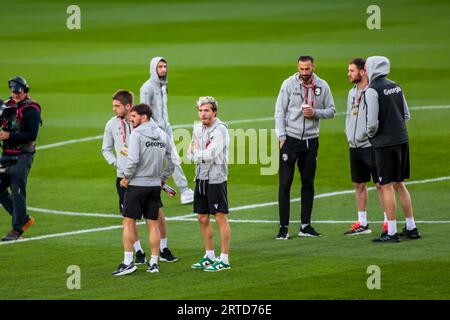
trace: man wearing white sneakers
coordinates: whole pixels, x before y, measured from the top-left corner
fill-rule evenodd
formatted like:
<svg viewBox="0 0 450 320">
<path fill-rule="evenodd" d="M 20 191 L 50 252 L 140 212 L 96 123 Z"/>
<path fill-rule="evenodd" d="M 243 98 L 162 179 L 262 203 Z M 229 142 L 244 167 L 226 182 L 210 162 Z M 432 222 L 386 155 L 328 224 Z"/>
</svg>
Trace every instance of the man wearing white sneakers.
<svg viewBox="0 0 450 320">
<path fill-rule="evenodd" d="M 146 272 L 153 273 L 159 272 L 158 259 L 160 244 L 160 234 L 158 222 L 159 210 L 161 203 L 161 187 L 173 172 L 174 167 L 171 158 L 171 145 L 169 137 L 151 120 L 152 113 L 149 106 L 144 104 L 134 105 L 130 112 L 130 121 L 134 129 L 129 138 L 129 148 L 123 173 L 123 177 L 120 181 L 120 186 L 126 189 L 123 210 L 123 222 L 124 228 L 123 233 L 124 259 L 113 273 L 114 277 L 130 274 L 138 270 L 133 261 L 133 244 L 135 240 L 135 230 L 136 221 L 145 218 L 149 233 L 149 242 L 151 249 L 151 258 Z M 166 168 L 163 173 L 164 162 L 166 162 Z"/>
<path fill-rule="evenodd" d="M 109 120 L 105 127 L 103 138 L 102 153 L 105 159 L 108 163 L 116 168 L 117 177 L 116 182 L 116 188 L 119 199 L 119 209 L 120 213 L 124 213 L 123 208 L 126 189 L 120 186 L 120 180 L 124 177 L 123 173 L 125 168 L 126 159 L 128 152 L 129 139 L 131 134 L 132 128 L 130 121 L 130 111 L 133 105 L 133 93 L 127 90 L 119 90 L 112 95 L 113 111 L 116 115 Z M 158 218 L 161 237 L 160 246 L 160 253 L 161 261 L 172 262 L 178 261 L 178 257 L 174 256 L 168 247 L 167 230 L 167 225 L 161 202 Z M 138 228 L 134 225 L 134 232 L 135 238 L 133 246 L 135 253 L 135 264 L 142 264 L 146 263 L 146 256 L 139 239 Z"/>
<path fill-rule="evenodd" d="M 200 97 L 197 103 L 199 116 L 201 120 L 200 124 L 194 126 L 192 141 L 188 151 L 189 157 L 196 163 L 196 184 L 194 196 L 194 212 L 197 213 L 205 248 L 205 255 L 196 263 L 191 266 L 195 269 L 200 269 L 209 272 L 215 272 L 230 269 L 231 267 L 228 256 L 230 244 L 230 228 L 228 220 L 228 211 L 227 188 L 229 136 L 227 126 L 217 118 L 218 102 L 212 97 Z M 210 214 L 214 215 L 219 228 L 221 244 L 221 253 L 220 258 L 216 260 L 213 244 L 213 237 L 210 219 Z"/>
<path fill-rule="evenodd" d="M 167 103 L 168 98 L 167 91 L 168 63 L 166 59 L 162 57 L 153 57 L 150 63 L 150 78 L 144 83 L 140 89 L 140 102 L 149 105 L 152 109 L 153 115 L 153 119 L 162 130 L 166 132 L 170 139 L 173 140 L 173 133 L 169 121 Z M 175 183 L 181 192 L 180 200 L 182 204 L 188 204 L 193 202 L 194 192 L 188 187 L 188 183 L 182 168 L 181 167 L 181 161 L 175 161 L 175 170 L 173 176 Z M 173 156 L 179 158 L 179 157 L 175 147 L 173 151 Z"/>
</svg>

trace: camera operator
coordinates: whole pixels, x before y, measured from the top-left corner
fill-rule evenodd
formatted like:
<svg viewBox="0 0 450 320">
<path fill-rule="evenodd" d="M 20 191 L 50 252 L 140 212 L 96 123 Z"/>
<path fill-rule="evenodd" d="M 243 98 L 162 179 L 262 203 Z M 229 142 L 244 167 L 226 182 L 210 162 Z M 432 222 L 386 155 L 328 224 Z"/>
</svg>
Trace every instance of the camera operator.
<svg viewBox="0 0 450 320">
<path fill-rule="evenodd" d="M 8 83 L 12 96 L 5 103 L 0 116 L 1 127 L 0 134 L 0 139 L 3 148 L 1 165 L 2 169 L 0 175 L 0 203 L 12 217 L 12 230 L 3 237 L 1 241 L 12 241 L 20 239 L 25 231 L 34 223 L 35 219 L 27 214 L 26 207 L 26 187 L 27 179 L 32 163 L 35 151 L 35 143 L 41 123 L 41 109 L 39 104 L 31 99 L 28 95 L 30 88 L 26 81 L 23 77 L 16 76 L 10 79 Z"/>
</svg>

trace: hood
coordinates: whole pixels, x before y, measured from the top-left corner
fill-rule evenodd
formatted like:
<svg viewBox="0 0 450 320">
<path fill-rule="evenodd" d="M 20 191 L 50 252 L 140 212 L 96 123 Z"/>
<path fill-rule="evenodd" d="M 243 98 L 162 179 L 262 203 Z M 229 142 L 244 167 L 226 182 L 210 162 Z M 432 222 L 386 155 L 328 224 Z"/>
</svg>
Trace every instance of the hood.
<svg viewBox="0 0 450 320">
<path fill-rule="evenodd" d="M 214 130 L 217 126 L 221 124 L 225 125 L 226 128 L 227 126 L 227 125 L 221 121 L 217 116 L 216 119 L 212 126 L 206 130 L 210 131 Z"/>
<path fill-rule="evenodd" d="M 153 140 L 158 140 L 161 138 L 160 131 L 158 126 L 152 118 L 149 122 L 145 122 L 138 126 L 135 130 L 135 132 L 140 134 L 140 135 L 144 136 Z"/>
<path fill-rule="evenodd" d="M 162 80 L 160 79 L 157 73 L 157 72 L 156 68 L 158 63 L 162 60 L 166 61 L 168 60 L 163 57 L 155 57 L 151 59 L 150 66 L 150 77 L 151 81 L 153 81 L 161 85 L 165 85 L 167 83 L 168 73 L 168 71 L 166 77 L 164 80 Z"/>
<path fill-rule="evenodd" d="M 365 66 L 368 78 L 370 84 L 376 79 L 382 76 L 386 76 L 389 74 L 390 70 L 390 62 L 386 57 L 380 56 L 373 56 L 368 58 L 367 58 Z"/>
</svg>

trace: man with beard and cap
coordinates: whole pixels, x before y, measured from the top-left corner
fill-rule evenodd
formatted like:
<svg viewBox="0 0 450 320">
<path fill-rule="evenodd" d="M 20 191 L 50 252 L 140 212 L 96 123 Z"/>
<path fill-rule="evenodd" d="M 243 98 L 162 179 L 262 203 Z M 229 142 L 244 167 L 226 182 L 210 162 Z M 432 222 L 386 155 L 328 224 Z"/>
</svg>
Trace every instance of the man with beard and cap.
<svg viewBox="0 0 450 320">
<path fill-rule="evenodd" d="M 401 237 L 406 237 L 412 239 L 417 239 L 421 237 L 414 220 L 410 195 L 403 181 L 410 177 L 409 141 L 406 122 L 410 117 L 408 106 L 401 87 L 396 83 L 386 78 L 390 70 L 390 62 L 386 57 L 378 56 L 372 56 L 367 59 L 365 66 L 369 82 L 369 87 L 366 91 L 366 98 L 368 111 L 367 126 L 367 133 L 374 150 L 379 183 L 382 190 L 382 203 L 388 219 L 388 231 L 372 241 L 379 243 L 392 242 L 399 242 Z M 396 215 L 396 201 L 395 192 L 397 192 L 406 220 L 406 225 L 401 233 L 397 234 Z"/>
<path fill-rule="evenodd" d="M 23 77 L 17 76 L 9 80 L 8 85 L 11 92 L 11 98 L 5 102 L 6 108 L 2 111 L 1 123 L 0 140 L 3 148 L 2 159 L 13 158 L 17 158 L 17 163 L 8 167 L 0 175 L 0 202 L 5 209 L 12 217 L 12 230 L 7 233 L 2 239 L 2 241 L 13 241 L 21 239 L 24 232 L 35 223 L 35 219 L 27 214 L 26 195 L 27 178 L 31 168 L 36 148 L 35 142 L 37 138 L 41 123 L 41 109 L 40 105 L 29 97 L 28 93 L 30 89 L 29 85 Z"/>
<path fill-rule="evenodd" d="M 147 104 L 152 108 L 153 114 L 153 118 L 160 128 L 166 132 L 173 141 L 173 133 L 169 121 L 167 102 L 168 98 L 167 86 L 168 70 L 167 60 L 162 57 L 153 57 L 150 63 L 150 79 L 145 82 L 140 89 L 140 102 Z M 175 183 L 181 192 L 180 200 L 182 204 L 188 204 L 193 202 L 194 193 L 193 190 L 188 187 L 188 183 L 182 168 L 181 161 L 175 161 L 175 170 L 173 176 Z M 173 156 L 180 158 L 175 147 L 173 151 Z"/>
<path fill-rule="evenodd" d="M 171 154 L 172 149 L 169 137 L 151 120 L 152 114 L 150 107 L 144 104 L 139 104 L 132 107 L 130 114 L 130 121 L 134 129 L 130 134 L 128 153 L 123 171 L 123 177 L 120 181 L 120 186 L 126 189 L 123 210 L 123 221 L 124 229 L 123 233 L 124 259 L 113 273 L 114 277 L 130 274 L 138 270 L 133 261 L 133 246 L 135 239 L 135 230 L 136 220 L 145 218 L 149 233 L 149 241 L 151 249 L 151 258 L 146 272 L 155 273 L 159 272 L 158 260 L 160 237 L 158 218 L 161 201 L 161 187 L 173 172 L 173 165 Z M 163 171 L 165 161 L 167 166 Z"/>
<path fill-rule="evenodd" d="M 350 63 L 348 67 L 348 80 L 354 84 L 353 88 L 349 90 L 347 102 L 347 109 L 345 125 L 345 130 L 349 147 L 351 177 L 355 190 L 356 200 L 358 213 L 358 221 L 352 224 L 351 228 L 344 234 L 350 236 L 371 233 L 367 219 L 367 208 L 368 194 L 367 183 L 372 179 L 376 186 L 378 196 L 381 202 L 381 188 L 378 183 L 378 178 L 375 163 L 375 155 L 366 132 L 367 126 L 367 106 L 365 96 L 365 91 L 368 85 L 367 75 L 364 69 L 365 64 L 365 60 L 361 58 L 355 58 Z M 382 227 L 387 229 L 387 220 L 385 216 L 385 223 Z"/>
<path fill-rule="evenodd" d="M 332 95 L 327 82 L 319 78 L 314 72 L 314 59 L 310 56 L 300 56 L 297 63 L 298 72 L 284 81 L 281 87 L 277 100 L 275 110 L 275 125 L 280 144 L 279 187 L 279 209 L 280 227 L 276 240 L 287 240 L 289 236 L 288 230 L 290 214 L 290 192 L 295 170 L 296 162 L 301 178 L 301 225 L 298 236 L 309 237 L 316 237 L 321 235 L 311 225 L 311 218 L 314 196 L 314 182 L 319 144 L 319 120 L 333 118 L 336 112 Z"/>
</svg>

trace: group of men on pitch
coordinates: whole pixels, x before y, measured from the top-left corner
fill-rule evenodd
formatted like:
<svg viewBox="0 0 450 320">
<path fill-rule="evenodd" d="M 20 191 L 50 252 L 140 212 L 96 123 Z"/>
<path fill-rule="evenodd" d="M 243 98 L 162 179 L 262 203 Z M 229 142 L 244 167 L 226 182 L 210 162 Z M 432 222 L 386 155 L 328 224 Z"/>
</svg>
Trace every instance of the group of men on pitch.
<svg viewBox="0 0 450 320">
<path fill-rule="evenodd" d="M 351 177 L 355 188 L 358 213 L 358 219 L 345 234 L 350 236 L 371 233 L 367 219 L 368 182 L 373 178 L 381 205 L 384 210 L 384 223 L 381 235 L 372 241 L 380 243 L 399 242 L 401 237 L 416 239 L 421 237 L 414 220 L 410 195 L 403 181 L 410 177 L 409 144 L 406 122 L 411 116 L 401 86 L 386 78 L 390 71 L 390 62 L 386 57 L 372 56 L 365 60 L 361 58 L 352 59 L 348 67 L 348 78 L 354 85 L 348 94 L 345 130 L 350 149 Z M 317 237 L 321 235 L 311 225 L 311 217 L 314 195 L 314 182 L 318 150 L 319 120 L 333 118 L 336 112 L 331 92 L 328 84 L 314 73 L 314 59 L 310 56 L 300 56 L 298 63 L 298 72 L 284 81 L 281 87 L 276 104 L 275 112 L 276 128 L 280 143 L 279 204 L 280 227 L 276 240 L 289 240 L 290 191 L 297 162 L 301 178 L 301 225 L 298 236 Z M 395 192 L 398 196 L 406 219 L 406 224 L 402 232 L 397 233 L 396 216 L 396 203 Z"/>
<path fill-rule="evenodd" d="M 167 246 L 167 226 L 160 194 L 171 174 L 182 193 L 182 203 L 194 202 L 194 212 L 198 214 L 198 219 L 206 253 L 192 268 L 212 272 L 231 269 L 228 256 L 230 244 L 230 228 L 227 215 L 228 211 L 227 188 L 229 137 L 227 127 L 217 116 L 218 103 L 212 96 L 200 97 L 196 103 L 201 123 L 194 125 L 192 140 L 188 150 L 188 157 L 196 164 L 195 175 L 196 186 L 194 191 L 190 190 L 181 167 L 181 161 L 174 144 L 167 109 L 167 60 L 161 57 L 154 57 L 150 64 L 150 79 L 140 88 L 140 104 L 133 105 L 133 94 L 126 90 L 119 90 L 112 96 L 114 116 L 106 125 L 103 141 L 102 151 L 106 161 L 117 168 L 116 186 L 119 197 L 119 208 L 124 217 L 123 243 L 124 247 L 124 260 L 112 274 L 118 276 L 130 274 L 137 270 L 136 264 L 145 264 L 147 259 L 140 243 L 136 221 L 144 217 L 148 226 L 151 257 L 146 271 L 151 273 L 159 272 L 158 260 L 168 262 L 178 261 Z M 350 148 L 351 177 L 355 188 L 358 213 L 358 219 L 344 235 L 371 234 L 366 213 L 368 194 L 367 183 L 373 178 L 381 205 L 384 210 L 384 221 L 382 233 L 373 242 L 399 242 L 401 237 L 416 239 L 421 237 L 414 221 L 410 195 L 403 181 L 409 177 L 409 147 L 406 122 L 410 117 L 408 106 L 400 86 L 387 78 L 390 70 L 390 62 L 386 57 L 374 56 L 367 59 L 357 58 L 351 61 L 348 68 L 348 78 L 354 85 L 348 95 L 345 130 Z M 314 196 L 314 184 L 319 144 L 319 120 L 333 118 L 336 112 L 329 84 L 314 73 L 314 59 L 310 56 L 300 56 L 297 66 L 298 72 L 283 82 L 275 105 L 275 124 L 280 143 L 279 188 L 279 208 L 280 226 L 276 240 L 289 240 L 290 192 L 296 164 L 301 175 L 301 225 L 298 236 L 316 237 L 321 235 L 310 225 Z M 221 243 L 221 254 L 217 259 L 213 247 L 210 214 L 214 215 L 219 227 Z M 395 192 L 399 197 L 407 221 L 402 233 L 397 233 Z"/>
<path fill-rule="evenodd" d="M 117 177 L 116 186 L 119 197 L 119 208 L 124 218 L 123 222 L 124 228 L 123 235 L 124 259 L 112 274 L 118 276 L 134 273 L 138 264 L 144 264 L 148 261 L 140 242 L 136 221 L 144 217 L 148 228 L 151 254 L 146 271 L 152 273 L 159 272 L 158 261 L 175 262 L 179 259 L 173 255 L 167 244 L 167 226 L 161 199 L 161 188 L 165 189 L 167 179 L 173 175 L 176 184 L 181 190 L 181 204 L 194 202 L 194 212 L 198 214 L 198 219 L 205 246 L 205 255 L 191 267 L 213 273 L 231 268 L 228 256 L 230 241 L 230 228 L 227 217 L 228 211 L 227 188 L 229 136 L 227 126 L 217 116 L 218 102 L 211 96 L 200 97 L 197 102 L 198 113 L 201 122 L 194 125 L 192 141 L 188 150 L 188 156 L 196 165 L 196 186 L 194 191 L 188 188 L 187 180 L 181 167 L 181 160 L 174 145 L 167 107 L 167 83 L 168 67 L 167 60 L 162 57 L 154 57 L 150 64 L 150 79 L 142 85 L 140 92 L 140 104 L 133 105 L 133 93 L 127 90 L 118 90 L 112 97 L 113 110 L 115 115 L 106 125 L 103 139 L 102 152 L 107 162 L 116 167 Z M 219 228 L 221 241 L 221 256 L 216 258 L 214 249 L 210 214 L 214 215 Z M 172 197 L 174 191 L 169 187 Z"/>
</svg>

